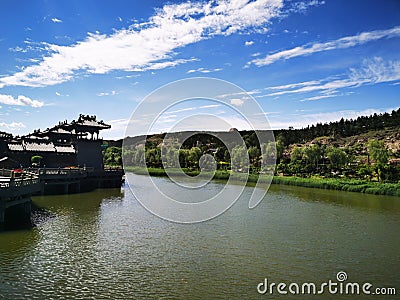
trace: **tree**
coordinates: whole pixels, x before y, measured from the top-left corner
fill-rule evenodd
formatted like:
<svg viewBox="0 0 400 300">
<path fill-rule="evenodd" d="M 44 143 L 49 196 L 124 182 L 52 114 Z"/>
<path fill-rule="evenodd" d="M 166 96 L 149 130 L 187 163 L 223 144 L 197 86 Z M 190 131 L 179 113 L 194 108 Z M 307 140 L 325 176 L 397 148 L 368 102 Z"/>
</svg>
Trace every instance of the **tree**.
<svg viewBox="0 0 400 300">
<path fill-rule="evenodd" d="M 185 149 L 179 149 L 179 163 L 181 168 L 187 168 L 189 165 L 189 150 Z"/>
<path fill-rule="evenodd" d="M 312 145 L 304 147 L 303 151 L 303 155 L 305 158 L 313 168 L 314 170 L 318 170 L 318 163 L 320 159 L 321 155 L 321 149 L 319 145 L 313 144 L 315 145 Z"/>
<path fill-rule="evenodd" d="M 384 141 L 372 140 L 368 143 L 368 151 L 371 158 L 376 162 L 382 164 L 386 164 L 388 161 L 389 156 L 389 152 L 386 148 Z"/>
<path fill-rule="evenodd" d="M 161 149 L 157 147 L 155 148 L 146 149 L 145 153 L 146 161 L 147 166 L 152 167 L 160 167 L 162 166 L 161 155 Z"/>
<path fill-rule="evenodd" d="M 276 154 L 277 158 L 276 156 L 277 164 L 280 161 L 283 155 L 284 149 L 285 149 L 285 145 L 283 141 L 280 139 L 279 138 L 276 142 Z"/>
<path fill-rule="evenodd" d="M 327 156 L 330 161 L 331 165 L 331 169 L 339 170 L 347 164 L 347 156 L 346 152 L 339 148 L 338 148 L 331 146 L 327 148 L 326 152 Z"/>
<path fill-rule="evenodd" d="M 145 165 L 145 146 L 143 145 L 138 145 L 134 151 L 134 153 L 132 159 L 133 166 L 137 166 L 144 167 Z"/>
<path fill-rule="evenodd" d="M 42 159 L 44 157 L 37 155 L 33 156 L 32 155 L 31 160 L 32 166 L 35 166 L 39 167 Z"/>
<path fill-rule="evenodd" d="M 375 169 L 377 176 L 379 182 L 380 180 L 382 171 L 385 167 L 386 163 L 387 164 L 390 152 L 389 151 L 386 147 L 384 143 L 384 141 L 372 140 L 368 143 L 368 153 L 371 158 L 375 161 Z"/>
<path fill-rule="evenodd" d="M 243 171 L 247 172 L 247 171 L 249 167 L 249 160 L 248 153 L 247 149 L 245 145 L 236 145 L 232 150 L 232 155 L 231 159 L 232 163 L 232 170 L 235 171 Z"/>
<path fill-rule="evenodd" d="M 114 147 L 108 147 L 108 148 L 104 150 L 103 159 L 103 161 L 105 165 L 114 166 L 121 166 L 122 164 L 122 148 L 120 147 L 116 147 L 112 146 Z"/>
<path fill-rule="evenodd" d="M 358 169 L 357 173 L 362 179 L 367 178 L 369 179 L 367 180 L 371 180 L 371 176 L 373 172 L 373 171 L 370 165 L 368 164 L 364 164 Z"/>
<path fill-rule="evenodd" d="M 251 165 L 254 168 L 259 168 L 260 164 L 260 158 L 261 152 L 259 148 L 255 146 L 251 146 L 248 150 L 248 153 Z"/>
<path fill-rule="evenodd" d="M 295 146 L 295 148 L 294 146 L 291 152 L 291 162 L 301 161 L 301 160 L 303 156 L 303 152 L 301 147 L 299 147 Z"/>
<path fill-rule="evenodd" d="M 197 147 L 193 147 L 189 150 L 188 161 L 190 166 L 195 168 L 198 169 L 199 167 L 199 160 L 202 154 L 201 149 Z"/>
</svg>

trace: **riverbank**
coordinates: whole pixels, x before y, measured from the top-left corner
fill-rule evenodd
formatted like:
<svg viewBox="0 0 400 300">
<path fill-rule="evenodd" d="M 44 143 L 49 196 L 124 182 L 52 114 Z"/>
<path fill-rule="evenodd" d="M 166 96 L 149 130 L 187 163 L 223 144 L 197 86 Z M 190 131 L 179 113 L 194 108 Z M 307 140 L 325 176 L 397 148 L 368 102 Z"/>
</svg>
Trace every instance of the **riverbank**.
<svg viewBox="0 0 400 300">
<path fill-rule="evenodd" d="M 400 197 L 400 183 L 382 183 L 356 179 L 338 178 L 328 178 L 314 177 L 306 178 L 291 176 L 274 176 L 272 179 L 272 184 L 281 184 L 315 188 L 354 192 L 378 195 L 387 195 Z M 261 182 L 269 182 L 271 178 L 265 175 L 249 174 L 247 179 L 246 174 L 240 173 L 231 173 L 227 171 L 216 171 L 212 179 L 228 180 L 230 176 L 234 176 L 231 178 L 236 181 L 246 181 L 249 183 L 256 183 L 260 176 Z M 160 168 L 148 168 L 146 172 L 146 168 L 127 167 L 124 171 L 129 171 L 135 173 L 135 174 L 157 176 L 167 176 L 165 170 Z M 185 173 L 190 176 L 196 176 L 200 174 L 200 171 L 185 170 Z M 168 172 L 175 174 L 178 174 L 178 172 L 172 170 Z"/>
</svg>

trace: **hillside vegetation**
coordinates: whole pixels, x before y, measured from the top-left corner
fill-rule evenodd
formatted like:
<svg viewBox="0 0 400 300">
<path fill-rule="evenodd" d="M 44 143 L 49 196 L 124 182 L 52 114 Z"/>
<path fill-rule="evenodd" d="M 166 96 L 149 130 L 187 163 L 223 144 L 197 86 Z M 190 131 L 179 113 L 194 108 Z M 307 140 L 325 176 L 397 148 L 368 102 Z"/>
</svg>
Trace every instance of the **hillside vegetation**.
<svg viewBox="0 0 400 300">
<path fill-rule="evenodd" d="M 205 153 L 212 155 L 217 163 L 217 170 L 229 172 L 242 172 L 249 171 L 253 174 L 264 174 L 263 162 L 272 160 L 276 161 L 275 175 L 308 178 L 317 181 L 323 179 L 357 180 L 364 183 L 382 182 L 387 183 L 400 183 L 400 109 L 390 113 L 378 114 L 360 117 L 354 120 L 344 120 L 323 124 L 318 124 L 299 129 L 274 130 L 275 141 L 270 140 L 260 145 L 255 131 L 239 131 L 243 144 L 228 145 L 223 143 L 233 132 L 197 133 L 173 133 L 166 141 L 165 134 L 125 138 L 123 156 L 126 165 L 137 167 L 163 168 L 162 157 L 178 155 L 179 159 L 179 165 L 172 165 L 167 167 L 180 167 L 189 172 L 194 172 L 200 170 L 199 159 Z M 230 161 L 237 161 L 243 158 L 237 154 L 247 150 L 249 163 L 238 164 L 240 168 L 233 169 Z M 201 167 L 207 166 L 206 162 Z"/>
</svg>

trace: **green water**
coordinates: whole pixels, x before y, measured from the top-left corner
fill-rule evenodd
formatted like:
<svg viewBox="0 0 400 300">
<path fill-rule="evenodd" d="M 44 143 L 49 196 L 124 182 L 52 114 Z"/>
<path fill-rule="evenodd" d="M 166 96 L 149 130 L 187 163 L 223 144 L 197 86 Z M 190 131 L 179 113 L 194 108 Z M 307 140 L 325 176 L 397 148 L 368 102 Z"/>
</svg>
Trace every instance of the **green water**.
<svg viewBox="0 0 400 300">
<path fill-rule="evenodd" d="M 273 185 L 264 200 L 254 210 L 249 210 L 245 199 L 252 191 L 253 187 L 246 187 L 244 194 L 228 211 L 213 220 L 201 223 L 182 225 L 162 220 L 146 211 L 135 198 L 127 186 L 117 190 L 98 190 L 94 192 L 76 195 L 34 197 L 33 202 L 48 212 L 37 216 L 38 227 L 28 230 L 5 232 L 0 234 L 0 299 L 276 299 L 278 295 L 258 295 L 256 286 L 267 277 L 270 282 L 322 282 L 336 279 L 336 272 L 345 271 L 352 282 L 369 282 L 378 287 L 396 287 L 400 293 L 400 198 Z M 141 176 L 129 174 L 131 184 L 143 195 L 149 194 L 145 186 L 140 186 Z M 174 193 L 174 185 L 166 178 L 154 178 L 155 183 Z M 206 186 L 202 191 L 205 195 L 222 189 L 224 184 L 215 182 Z M 326 293 L 317 298 L 336 299 L 349 298 L 342 295 L 331 295 Z M 311 296 L 283 295 L 282 299 L 309 299 Z M 181 196 L 187 200 L 192 195 L 188 193 Z M 381 296 L 382 299 L 394 299 L 394 296 Z M 362 299 L 366 296 L 359 295 L 351 298 Z"/>
</svg>

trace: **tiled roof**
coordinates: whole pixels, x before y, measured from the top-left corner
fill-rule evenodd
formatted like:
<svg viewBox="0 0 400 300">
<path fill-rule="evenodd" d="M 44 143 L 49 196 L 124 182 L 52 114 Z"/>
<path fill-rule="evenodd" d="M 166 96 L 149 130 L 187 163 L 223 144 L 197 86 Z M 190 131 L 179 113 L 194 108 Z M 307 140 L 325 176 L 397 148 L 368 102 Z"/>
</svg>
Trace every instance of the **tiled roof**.
<svg viewBox="0 0 400 300">
<path fill-rule="evenodd" d="M 61 153 L 75 153 L 75 150 L 73 146 L 72 145 L 70 146 L 55 146 L 55 148 L 56 152 Z"/>
<path fill-rule="evenodd" d="M 28 151 L 47 152 L 53 152 L 55 151 L 54 144 L 52 143 L 44 143 L 28 142 L 24 142 L 25 150 Z"/>
<path fill-rule="evenodd" d="M 8 147 L 10 151 L 24 151 L 24 148 L 22 144 L 18 143 L 19 144 L 15 143 L 8 143 Z"/>
</svg>

